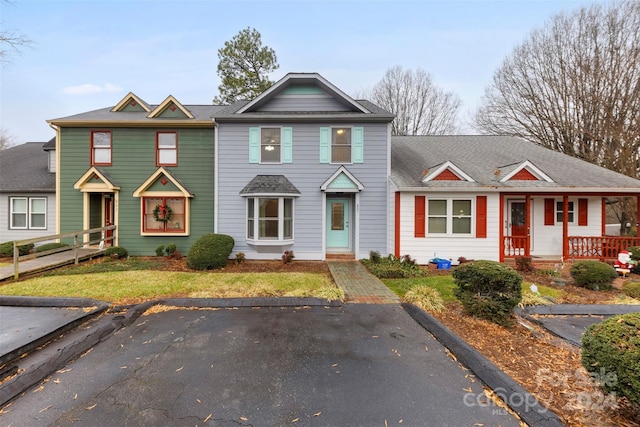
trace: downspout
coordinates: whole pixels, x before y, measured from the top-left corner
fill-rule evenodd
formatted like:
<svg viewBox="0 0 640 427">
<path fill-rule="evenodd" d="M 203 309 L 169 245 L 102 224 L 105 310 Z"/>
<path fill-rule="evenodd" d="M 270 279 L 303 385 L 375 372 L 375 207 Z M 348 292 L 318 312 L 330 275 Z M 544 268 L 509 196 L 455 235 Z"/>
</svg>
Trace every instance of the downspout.
<svg viewBox="0 0 640 427">
<path fill-rule="evenodd" d="M 56 221 L 56 234 L 60 234 L 60 193 L 60 156 L 61 152 L 60 147 L 60 128 L 50 122 L 47 122 L 56 134 L 55 141 L 56 158 L 55 187 L 55 191 Z"/>
<path fill-rule="evenodd" d="M 219 207 L 218 198 L 219 172 L 218 165 L 219 167 L 219 136 L 217 124 L 214 117 L 212 121 L 214 128 L 214 189 L 213 200 L 214 204 L 213 211 L 214 215 L 213 222 L 214 222 L 213 227 L 214 233 L 218 233 L 218 216 L 219 212 L 218 205 Z"/>
</svg>

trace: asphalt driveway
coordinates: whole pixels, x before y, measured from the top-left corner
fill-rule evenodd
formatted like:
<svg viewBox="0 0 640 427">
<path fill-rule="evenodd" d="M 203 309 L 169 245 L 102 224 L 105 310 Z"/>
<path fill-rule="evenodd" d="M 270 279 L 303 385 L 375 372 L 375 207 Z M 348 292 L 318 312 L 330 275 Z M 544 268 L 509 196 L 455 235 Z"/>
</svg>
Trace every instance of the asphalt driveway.
<svg viewBox="0 0 640 427">
<path fill-rule="evenodd" d="M 221 309 L 182 309 L 146 314 L 53 375 L 40 387 L 35 387 L 6 407 L 0 418 L 0 426 L 48 425 L 63 426 L 140 426 L 144 425 L 181 426 L 225 426 L 238 425 L 271 426 L 297 425 L 312 426 L 426 426 L 519 426 L 513 416 L 486 400 L 481 382 L 448 355 L 444 347 L 422 328 L 398 305 L 349 304 L 341 307 L 276 307 Z"/>
</svg>

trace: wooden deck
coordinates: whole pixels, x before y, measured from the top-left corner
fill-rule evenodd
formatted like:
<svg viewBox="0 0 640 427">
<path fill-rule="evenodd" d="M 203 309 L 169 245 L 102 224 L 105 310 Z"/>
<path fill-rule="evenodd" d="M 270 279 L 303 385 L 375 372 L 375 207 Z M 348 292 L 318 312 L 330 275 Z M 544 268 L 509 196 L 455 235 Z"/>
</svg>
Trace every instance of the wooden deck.
<svg viewBox="0 0 640 427">
<path fill-rule="evenodd" d="M 51 269 L 70 264 L 75 262 L 74 250 L 67 250 L 69 251 L 60 252 L 36 258 L 19 261 L 19 273 L 21 277 L 26 276 Z M 91 259 L 102 255 L 104 251 L 98 248 L 88 247 L 88 248 L 78 248 L 78 260 L 84 260 Z M 14 264 L 0 267 L 0 282 L 5 282 L 14 278 L 15 271 Z"/>
</svg>

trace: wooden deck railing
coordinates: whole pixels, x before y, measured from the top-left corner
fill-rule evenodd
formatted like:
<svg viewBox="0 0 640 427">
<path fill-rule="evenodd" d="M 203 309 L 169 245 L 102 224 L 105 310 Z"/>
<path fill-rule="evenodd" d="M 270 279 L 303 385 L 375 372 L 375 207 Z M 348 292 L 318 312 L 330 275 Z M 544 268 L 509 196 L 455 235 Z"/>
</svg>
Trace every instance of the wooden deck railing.
<svg viewBox="0 0 640 427">
<path fill-rule="evenodd" d="M 528 248 L 530 244 L 528 236 L 504 236 L 504 258 L 513 258 L 526 255 L 528 251 L 524 248 Z"/>
<path fill-rule="evenodd" d="M 618 253 L 633 246 L 640 246 L 640 237 L 620 236 L 569 236 L 569 256 L 576 259 L 587 259 L 591 258 L 608 259 L 617 259 Z"/>
</svg>

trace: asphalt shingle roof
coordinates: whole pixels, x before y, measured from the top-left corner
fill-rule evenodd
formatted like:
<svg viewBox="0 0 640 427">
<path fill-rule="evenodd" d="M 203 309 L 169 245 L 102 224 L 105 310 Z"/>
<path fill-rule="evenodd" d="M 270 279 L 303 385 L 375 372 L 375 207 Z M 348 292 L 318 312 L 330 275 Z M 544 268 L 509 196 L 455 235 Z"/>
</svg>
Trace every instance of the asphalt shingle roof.
<svg viewBox="0 0 640 427">
<path fill-rule="evenodd" d="M 11 147 L 4 150 L 0 150 L 0 192 L 55 192 L 55 174 L 48 171 L 48 154 L 43 147 L 46 144 L 42 142 L 29 142 L 24 144 Z"/>
<path fill-rule="evenodd" d="M 432 188 L 445 187 L 453 190 L 476 189 L 483 187 L 503 188 L 528 188 L 542 191 L 554 189 L 565 189 L 569 187 L 601 189 L 617 189 L 624 191 L 640 192 L 640 180 L 635 179 L 515 137 L 475 135 L 476 136 L 393 136 L 391 143 L 391 178 L 399 188 Z M 422 182 L 423 174 L 449 160 L 476 182 L 458 181 L 436 181 Z M 527 160 L 551 178 L 554 182 L 538 181 L 517 181 L 499 182 L 503 177 Z"/>
<path fill-rule="evenodd" d="M 256 175 L 240 192 L 241 195 L 261 194 L 288 194 L 292 195 L 301 194 L 299 190 L 283 175 Z"/>
</svg>

